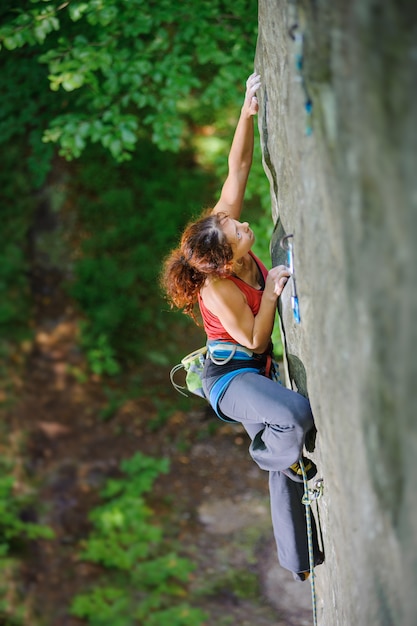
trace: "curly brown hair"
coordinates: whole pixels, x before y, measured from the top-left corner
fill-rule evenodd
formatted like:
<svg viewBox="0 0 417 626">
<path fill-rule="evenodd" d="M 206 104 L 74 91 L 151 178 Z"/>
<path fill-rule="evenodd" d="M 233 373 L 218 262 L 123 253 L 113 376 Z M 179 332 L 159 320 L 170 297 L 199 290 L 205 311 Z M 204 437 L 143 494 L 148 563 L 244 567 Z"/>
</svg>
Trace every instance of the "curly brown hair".
<svg viewBox="0 0 417 626">
<path fill-rule="evenodd" d="M 185 229 L 182 235 L 179 247 L 173 250 L 164 262 L 161 278 L 161 285 L 172 307 L 177 307 L 195 320 L 194 309 L 198 294 L 207 277 L 225 277 L 231 275 L 233 264 L 233 250 L 231 245 L 227 240 L 224 232 L 221 227 L 221 223 L 226 215 L 222 213 L 210 213 L 189 224 Z"/>
</svg>

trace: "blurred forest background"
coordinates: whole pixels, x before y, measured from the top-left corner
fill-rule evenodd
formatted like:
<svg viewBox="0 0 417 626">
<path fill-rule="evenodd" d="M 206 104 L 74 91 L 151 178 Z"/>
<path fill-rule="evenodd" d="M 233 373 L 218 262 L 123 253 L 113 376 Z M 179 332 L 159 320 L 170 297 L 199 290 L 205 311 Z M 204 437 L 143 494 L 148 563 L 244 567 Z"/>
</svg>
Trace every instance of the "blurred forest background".
<svg viewBox="0 0 417 626">
<path fill-rule="evenodd" d="M 157 476 L 168 471 L 169 450 L 156 457 L 151 446 L 133 454 L 127 444 L 119 454 L 117 465 L 88 502 L 90 519 L 88 527 L 74 533 L 72 553 L 83 543 L 83 558 L 108 572 L 103 582 L 69 599 L 59 610 L 82 621 L 51 617 L 55 612 L 28 573 L 39 566 L 56 534 L 45 501 L 43 469 L 48 465 L 46 438 L 65 433 L 58 396 L 70 404 L 77 389 L 84 399 L 79 419 L 71 417 L 71 429 L 90 427 L 89 451 L 102 444 L 94 440 L 126 404 L 146 397 L 152 416 L 147 432 L 156 438 L 178 408 L 164 390 L 170 384 L 165 372 L 193 347 L 191 324 L 183 315 L 169 311 L 157 285 L 162 259 L 175 244 L 186 221 L 216 201 L 227 168 L 227 154 L 243 98 L 246 78 L 252 72 L 257 33 L 257 4 L 250 0 L 154 1 L 130 0 L 3 0 L 0 9 L 0 134 L 2 165 L 0 172 L 0 326 L 2 430 L 0 492 L 0 624 L 8 626 L 66 624 L 176 626 L 206 623 L 204 614 L 187 600 L 187 587 L 192 564 L 167 543 L 166 532 L 152 521 L 152 510 L 141 495 L 151 491 Z M 269 212 L 269 186 L 262 167 L 258 140 L 247 193 L 246 214 L 257 235 L 256 252 L 269 262 L 268 246 L 272 228 Z M 46 439 L 32 438 L 35 421 Z M 111 433 L 116 445 L 119 424 Z M 37 597 L 30 593 L 28 575 Z"/>
</svg>

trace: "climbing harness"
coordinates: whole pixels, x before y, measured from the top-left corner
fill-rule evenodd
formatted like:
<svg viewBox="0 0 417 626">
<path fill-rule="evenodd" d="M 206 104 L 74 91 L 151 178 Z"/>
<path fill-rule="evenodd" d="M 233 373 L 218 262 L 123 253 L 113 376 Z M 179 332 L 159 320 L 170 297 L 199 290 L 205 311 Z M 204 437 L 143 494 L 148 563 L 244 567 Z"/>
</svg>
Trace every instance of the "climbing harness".
<svg viewBox="0 0 417 626">
<path fill-rule="evenodd" d="M 233 419 L 229 418 L 220 411 L 219 403 L 225 390 L 233 378 L 245 372 L 259 373 L 261 371 L 268 377 L 275 381 L 280 382 L 279 366 L 271 354 L 265 355 L 265 362 L 262 361 L 264 355 L 258 355 L 251 350 L 239 344 L 225 340 L 208 340 L 206 345 L 183 357 L 180 363 L 174 366 L 170 372 L 170 379 L 173 386 L 180 394 L 188 397 L 188 392 L 208 400 L 216 414 L 221 420 L 231 423 L 238 423 Z M 216 365 L 223 366 L 233 361 L 244 361 L 251 364 L 229 371 L 220 376 L 210 389 L 209 397 L 206 396 L 203 384 L 205 362 L 208 357 Z M 175 375 L 181 371 L 185 372 L 185 385 L 178 384 L 175 380 Z"/>
<path fill-rule="evenodd" d="M 315 565 L 314 559 L 313 536 L 311 521 L 311 505 L 313 501 L 317 501 L 323 494 L 323 479 L 320 478 L 315 481 L 313 489 L 308 487 L 307 476 L 302 458 L 300 458 L 299 463 L 303 474 L 304 492 L 302 503 L 306 508 L 306 519 L 310 573 L 311 595 L 312 599 L 313 621 L 313 625 L 317 626 L 317 606 L 315 584 L 315 573 L 314 569 Z"/>
<path fill-rule="evenodd" d="M 293 234 L 290 234 L 283 237 L 280 242 L 280 246 L 287 252 L 287 265 L 290 273 L 292 277 L 292 290 L 291 303 L 293 314 L 294 319 L 297 324 L 301 323 L 300 322 L 300 316 L 298 295 L 297 293 L 295 276 L 294 271 L 293 248 L 292 243 L 289 239 L 293 238 Z"/>
</svg>

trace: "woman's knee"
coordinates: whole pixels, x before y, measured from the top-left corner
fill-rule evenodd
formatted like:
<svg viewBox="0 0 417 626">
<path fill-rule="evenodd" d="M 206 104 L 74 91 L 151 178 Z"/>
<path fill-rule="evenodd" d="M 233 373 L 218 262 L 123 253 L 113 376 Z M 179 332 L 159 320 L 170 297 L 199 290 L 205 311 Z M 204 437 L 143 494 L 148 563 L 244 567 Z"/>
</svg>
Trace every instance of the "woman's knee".
<svg viewBox="0 0 417 626">
<path fill-rule="evenodd" d="M 296 397 L 297 416 L 297 420 L 299 424 L 302 428 L 305 433 L 314 425 L 314 418 L 312 413 L 311 406 L 309 400 L 300 394 L 296 392 L 297 399 Z"/>
</svg>

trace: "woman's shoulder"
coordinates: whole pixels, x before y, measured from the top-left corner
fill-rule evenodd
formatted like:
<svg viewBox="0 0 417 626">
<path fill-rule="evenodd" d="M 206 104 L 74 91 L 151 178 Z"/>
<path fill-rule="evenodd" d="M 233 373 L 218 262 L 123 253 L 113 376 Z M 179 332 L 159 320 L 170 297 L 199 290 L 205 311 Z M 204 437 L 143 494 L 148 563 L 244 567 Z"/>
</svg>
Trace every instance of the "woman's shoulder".
<svg viewBox="0 0 417 626">
<path fill-rule="evenodd" d="M 245 299 L 243 293 L 239 288 L 232 276 L 222 278 L 218 277 L 206 281 L 200 291 L 200 296 L 203 300 L 204 304 L 207 306 L 223 303 L 231 299 L 235 299 L 240 294 L 243 300 Z"/>
<path fill-rule="evenodd" d="M 202 293 L 206 294 L 207 293 L 217 294 L 228 293 L 230 292 L 230 290 L 234 291 L 236 287 L 233 275 L 228 276 L 211 278 L 206 280 L 200 291 L 200 295 Z"/>
</svg>

